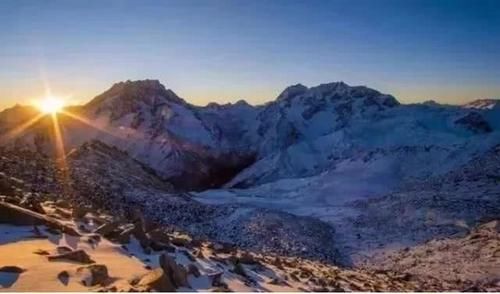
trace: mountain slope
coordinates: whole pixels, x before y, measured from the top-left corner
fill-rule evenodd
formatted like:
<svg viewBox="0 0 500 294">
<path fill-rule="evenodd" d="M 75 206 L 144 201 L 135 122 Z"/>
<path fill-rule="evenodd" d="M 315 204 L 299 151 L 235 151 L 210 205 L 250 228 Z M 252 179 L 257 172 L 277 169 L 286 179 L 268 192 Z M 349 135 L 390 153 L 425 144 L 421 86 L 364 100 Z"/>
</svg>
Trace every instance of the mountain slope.
<svg viewBox="0 0 500 294">
<path fill-rule="evenodd" d="M 350 86 L 342 82 L 325 84 L 310 88 L 299 84 L 285 89 L 276 100 L 260 106 L 252 106 L 243 101 L 225 105 L 210 104 L 204 107 L 191 105 L 155 80 L 119 82 L 86 105 L 71 110 L 80 120 L 61 114 L 59 119 L 66 149 L 70 150 L 90 140 L 96 139 L 117 147 L 157 172 L 159 176 L 183 190 L 200 190 L 217 187 L 248 187 L 281 179 L 313 176 L 332 169 L 341 162 L 352 159 L 357 160 L 362 156 L 386 156 L 395 163 L 400 178 L 423 176 L 447 170 L 465 162 L 470 154 L 486 150 L 497 138 L 498 123 L 492 114 L 460 107 L 424 104 L 420 105 L 402 105 L 393 97 L 363 86 Z M 50 122 L 39 126 L 34 126 L 20 136 L 46 152 L 53 144 L 50 133 Z M 411 162 L 415 158 L 432 165 L 397 166 L 399 162 Z M 448 164 L 443 168 L 435 159 L 435 155 Z M 464 153 L 459 158 L 455 153 Z M 4 122 L 3 128 L 10 128 Z M 429 148 L 438 152 L 428 152 Z"/>
<path fill-rule="evenodd" d="M 402 177 L 423 176 L 448 170 L 465 162 L 472 153 L 485 151 L 498 141 L 498 129 L 494 118 L 489 115 L 459 107 L 436 105 L 401 105 L 391 96 L 382 94 L 364 87 L 350 87 L 341 83 L 333 83 L 309 89 L 297 85 L 287 90 L 261 111 L 258 133 L 259 159 L 255 164 L 238 174 L 226 187 L 247 187 L 285 178 L 293 178 L 316 175 L 325 171 L 335 169 L 335 165 L 347 160 L 368 160 L 372 157 L 388 157 L 387 161 L 393 161 Z M 464 153 L 457 157 L 456 153 Z M 295 90 L 298 86 L 302 91 Z"/>
</svg>

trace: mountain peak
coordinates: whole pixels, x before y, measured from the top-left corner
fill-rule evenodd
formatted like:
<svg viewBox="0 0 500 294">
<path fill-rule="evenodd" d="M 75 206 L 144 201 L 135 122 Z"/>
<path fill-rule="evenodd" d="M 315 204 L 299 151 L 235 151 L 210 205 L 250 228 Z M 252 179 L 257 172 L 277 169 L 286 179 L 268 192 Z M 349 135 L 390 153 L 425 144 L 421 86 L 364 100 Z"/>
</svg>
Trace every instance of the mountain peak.
<svg viewBox="0 0 500 294">
<path fill-rule="evenodd" d="M 292 85 L 286 88 L 277 98 L 277 100 L 284 100 L 289 99 L 302 94 L 306 92 L 308 89 L 307 87 L 299 83 L 299 84 Z"/>
<path fill-rule="evenodd" d="M 337 82 L 326 83 L 313 87 L 309 88 L 301 84 L 298 84 L 288 87 L 278 96 L 277 101 L 290 100 L 300 96 L 316 97 L 317 100 L 328 99 L 332 99 L 336 100 L 341 99 L 365 99 L 367 104 L 377 104 L 381 106 L 392 107 L 399 105 L 399 103 L 393 96 L 381 93 L 378 91 L 365 86 L 351 86 L 342 81 Z"/>
<path fill-rule="evenodd" d="M 230 103 L 220 104 L 216 102 L 211 102 L 209 103 L 204 107 L 216 110 L 223 109 L 236 109 L 253 108 L 253 106 L 249 104 L 246 100 L 242 99 L 239 99 L 239 100 L 233 103 L 229 102 Z"/>
<path fill-rule="evenodd" d="M 84 107 L 91 112 L 97 113 L 108 110 L 112 112 L 115 119 L 125 114 L 136 111 L 144 105 L 155 108 L 158 105 L 167 103 L 182 104 L 187 104 L 184 100 L 176 95 L 172 90 L 168 89 L 157 80 L 146 79 L 133 81 L 129 80 L 122 82 L 115 83 L 112 87 L 96 97 Z"/>
<path fill-rule="evenodd" d="M 500 109 L 500 99 L 488 98 L 484 99 L 478 99 L 463 105 L 466 108 L 470 108 L 488 110 L 496 109 Z"/>
<path fill-rule="evenodd" d="M 144 80 L 137 80 L 133 81 L 129 80 L 116 83 L 108 90 L 102 94 L 108 93 L 112 95 L 121 94 L 129 95 L 134 96 L 131 98 L 143 98 L 146 96 L 161 96 L 173 101 L 177 103 L 186 103 L 182 99 L 175 94 L 172 90 L 166 88 L 159 80 L 146 79 Z"/>
<path fill-rule="evenodd" d="M 136 80 L 134 81 L 130 80 L 118 82 L 114 84 L 113 85 L 110 89 L 111 90 L 117 91 L 122 90 L 129 88 L 155 89 L 155 90 L 159 91 L 166 90 L 164 86 L 164 85 L 161 84 L 159 80 L 147 79 L 143 80 Z"/>
</svg>

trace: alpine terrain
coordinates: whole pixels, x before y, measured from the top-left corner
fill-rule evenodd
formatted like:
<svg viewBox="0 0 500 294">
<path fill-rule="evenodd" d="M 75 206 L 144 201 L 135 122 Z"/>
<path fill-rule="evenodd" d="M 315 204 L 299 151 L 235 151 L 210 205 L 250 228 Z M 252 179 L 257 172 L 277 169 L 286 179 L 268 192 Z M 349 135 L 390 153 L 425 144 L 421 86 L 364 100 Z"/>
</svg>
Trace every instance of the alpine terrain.
<svg viewBox="0 0 500 294">
<path fill-rule="evenodd" d="M 120 81 L 84 105 L 68 107 L 56 114 L 41 115 L 35 107 L 18 105 L 0 112 L 0 291 L 191 291 L 500 291 L 500 99 L 482 99 L 463 105 L 444 105 L 431 101 L 415 104 L 402 104 L 396 98 L 365 86 L 351 86 L 341 81 L 309 87 L 299 84 L 288 87 L 275 99 L 263 105 L 251 105 L 243 100 L 230 104 L 192 105 L 156 80 Z"/>
</svg>

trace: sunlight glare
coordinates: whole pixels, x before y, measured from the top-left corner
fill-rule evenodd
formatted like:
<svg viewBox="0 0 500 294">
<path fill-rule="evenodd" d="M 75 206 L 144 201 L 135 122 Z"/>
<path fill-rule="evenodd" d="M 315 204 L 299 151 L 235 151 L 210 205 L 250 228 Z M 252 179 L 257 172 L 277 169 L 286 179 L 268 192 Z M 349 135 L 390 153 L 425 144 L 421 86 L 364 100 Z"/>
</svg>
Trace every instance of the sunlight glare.
<svg viewBox="0 0 500 294">
<path fill-rule="evenodd" d="M 47 114 L 54 114 L 59 112 L 63 109 L 65 105 L 63 100 L 57 97 L 50 96 L 45 98 L 37 103 L 37 106 L 42 113 Z"/>
</svg>

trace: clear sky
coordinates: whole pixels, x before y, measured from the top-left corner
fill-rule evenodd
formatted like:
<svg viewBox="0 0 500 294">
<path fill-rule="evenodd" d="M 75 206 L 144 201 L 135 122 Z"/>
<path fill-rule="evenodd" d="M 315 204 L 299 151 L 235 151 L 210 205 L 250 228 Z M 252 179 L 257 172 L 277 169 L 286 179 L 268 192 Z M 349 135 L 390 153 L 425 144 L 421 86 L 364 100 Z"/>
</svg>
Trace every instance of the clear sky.
<svg viewBox="0 0 500 294">
<path fill-rule="evenodd" d="M 308 86 L 341 80 L 353 85 L 366 85 L 396 96 L 401 102 L 413 102 L 433 99 L 447 103 L 460 103 L 478 98 L 500 97 L 500 0 L 440 0 L 418 1 L 409 0 L 295 1 L 291 0 L 233 1 L 152 1 L 126 0 L 45 1 L 0 0 L 0 108 L 30 101 L 44 94 L 44 84 L 49 84 L 54 95 L 71 96 L 74 102 L 84 102 L 121 80 L 155 78 L 190 102 L 203 105 L 209 101 L 226 102 L 243 98 L 254 104 L 274 99 L 286 86 L 300 82 Z"/>
</svg>

